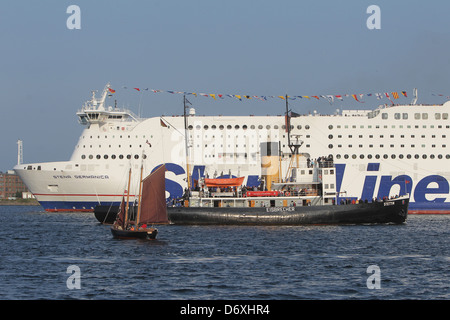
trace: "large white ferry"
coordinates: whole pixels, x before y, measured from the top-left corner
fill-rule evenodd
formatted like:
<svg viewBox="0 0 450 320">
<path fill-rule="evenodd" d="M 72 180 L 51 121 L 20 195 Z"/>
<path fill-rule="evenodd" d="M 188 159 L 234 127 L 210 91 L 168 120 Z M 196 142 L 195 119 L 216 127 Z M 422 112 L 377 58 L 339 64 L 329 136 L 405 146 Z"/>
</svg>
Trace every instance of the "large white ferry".
<svg viewBox="0 0 450 320">
<path fill-rule="evenodd" d="M 283 116 L 197 116 L 194 109 L 188 110 L 188 116 L 156 117 L 141 119 L 128 110 L 105 105 L 109 84 L 100 98 L 92 97 L 77 114 L 80 123 L 85 127 L 69 161 L 22 164 L 13 168 L 46 211 L 92 211 L 97 204 L 120 203 L 131 166 L 136 175 L 135 184 L 129 191 L 132 198 L 137 191 L 138 172 L 142 162 L 148 174 L 164 162 L 166 166 L 166 195 L 168 200 L 182 197 L 184 189 L 188 186 L 188 176 L 192 187 L 200 177 L 245 177 L 244 184 L 251 188 L 260 185 L 262 173 L 280 181 L 287 177 L 293 158 L 288 142 L 299 147 L 298 152 L 303 158 L 305 172 L 310 171 L 309 163 L 332 157 L 335 164 L 336 185 L 323 186 L 347 198 L 364 199 L 383 198 L 410 193 L 409 213 L 450 214 L 449 180 L 450 176 L 450 142 L 447 136 L 450 132 L 450 101 L 440 105 L 405 105 L 381 106 L 374 110 L 345 110 L 333 115 L 309 114 L 287 118 Z M 291 126 L 285 127 L 288 119 Z"/>
</svg>

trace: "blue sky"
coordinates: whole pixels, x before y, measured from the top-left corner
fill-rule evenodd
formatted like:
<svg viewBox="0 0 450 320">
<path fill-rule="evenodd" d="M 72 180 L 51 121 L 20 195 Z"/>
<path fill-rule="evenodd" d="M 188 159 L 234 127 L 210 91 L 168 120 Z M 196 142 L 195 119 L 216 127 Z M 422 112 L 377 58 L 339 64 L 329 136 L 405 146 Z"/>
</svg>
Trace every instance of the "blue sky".
<svg viewBox="0 0 450 320">
<path fill-rule="evenodd" d="M 2 116 L 0 120 L 0 171 L 13 168 L 17 160 L 17 140 L 22 138 L 24 146 L 24 162 L 38 162 L 68 160 L 83 128 L 77 121 L 75 113 L 90 96 L 90 90 L 102 90 L 107 81 L 118 91 L 114 96 L 120 106 L 127 106 L 137 113 L 140 102 L 142 116 L 181 114 L 182 100 L 180 95 L 144 93 L 141 98 L 135 89 L 122 90 L 122 86 L 193 92 L 259 95 L 330 95 L 388 92 L 406 90 L 410 97 L 398 100 L 409 104 L 412 89 L 418 87 L 420 103 L 442 103 L 447 99 L 434 94 L 450 95 L 450 21 L 448 17 L 450 3 L 445 1 L 311 1 L 288 0 L 268 1 L 233 0 L 96 1 L 27 1 L 2 1 L 0 8 L 0 93 Z M 198 114 L 247 115 L 282 114 L 285 103 L 280 99 L 265 101 L 238 101 L 230 98 L 215 101 L 211 98 L 195 97 L 191 99 Z M 372 96 L 362 104 L 347 98 L 342 102 L 296 100 L 291 102 L 291 108 L 300 114 L 316 110 L 321 113 L 333 113 L 336 109 L 377 107 L 381 102 Z M 70 30 L 66 27 L 67 7 L 74 4 L 81 8 L 81 30 Z M 374 4 L 381 8 L 381 30 L 369 30 L 366 25 L 368 7 Z"/>
</svg>

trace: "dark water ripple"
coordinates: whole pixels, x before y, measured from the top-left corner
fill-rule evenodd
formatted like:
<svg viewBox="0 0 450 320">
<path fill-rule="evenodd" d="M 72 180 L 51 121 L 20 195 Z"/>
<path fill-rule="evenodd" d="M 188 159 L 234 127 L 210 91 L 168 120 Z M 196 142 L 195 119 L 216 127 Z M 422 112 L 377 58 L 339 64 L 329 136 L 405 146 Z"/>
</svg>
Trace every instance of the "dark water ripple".
<svg viewBox="0 0 450 320">
<path fill-rule="evenodd" d="M 0 239 L 1 243 L 0 278 L 0 299 L 267 299 L 271 300 L 316 299 L 450 299 L 449 271 L 450 257 L 449 240 L 450 216 L 409 216 L 407 223 L 402 225 L 283 227 L 161 226 L 158 241 L 128 240 L 113 240 L 108 226 L 100 225 L 90 213 L 69 213 L 59 214 L 42 212 L 40 207 L 0 206 Z M 381 271 L 381 289 L 367 289 L 366 281 L 370 275 L 366 271 L 369 265 L 378 265 Z M 69 275 L 66 271 L 70 265 L 79 266 L 81 273 L 81 289 L 68 290 L 66 284 Z"/>
</svg>

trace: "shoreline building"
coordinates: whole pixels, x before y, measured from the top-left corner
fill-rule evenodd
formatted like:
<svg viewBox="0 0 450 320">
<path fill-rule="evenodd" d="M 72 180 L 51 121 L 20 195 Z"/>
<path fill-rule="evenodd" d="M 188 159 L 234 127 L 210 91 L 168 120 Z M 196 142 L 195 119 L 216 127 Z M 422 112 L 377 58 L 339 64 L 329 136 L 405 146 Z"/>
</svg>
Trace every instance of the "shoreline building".
<svg viewBox="0 0 450 320">
<path fill-rule="evenodd" d="M 30 194 L 27 188 L 18 175 L 12 170 L 8 170 L 6 173 L 0 172 L 0 199 L 22 198 L 24 194 Z"/>
</svg>

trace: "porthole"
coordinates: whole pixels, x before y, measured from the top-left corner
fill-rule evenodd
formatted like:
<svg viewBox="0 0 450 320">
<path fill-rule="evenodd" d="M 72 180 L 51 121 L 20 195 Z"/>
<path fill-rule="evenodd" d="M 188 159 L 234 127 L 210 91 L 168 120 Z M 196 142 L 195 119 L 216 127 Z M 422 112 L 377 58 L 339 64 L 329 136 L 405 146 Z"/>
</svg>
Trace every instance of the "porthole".
<svg viewBox="0 0 450 320">
<path fill-rule="evenodd" d="M 209 126 L 208 128 L 208 125 L 204 125 L 204 130 L 208 130 Z"/>
<path fill-rule="evenodd" d="M 300 129 L 298 130 L 302 129 L 302 126 L 301 125 L 297 125 L 297 129 Z"/>
<path fill-rule="evenodd" d="M 220 130 L 223 130 L 224 128 L 223 124 L 222 126 L 221 124 L 219 127 Z"/>
<path fill-rule="evenodd" d="M 101 159 L 101 155 L 96 155 L 96 157 L 97 159 Z"/>
<path fill-rule="evenodd" d="M 419 159 L 419 155 L 417 154 L 415 154 L 414 158 L 417 159 Z"/>
<path fill-rule="evenodd" d="M 407 159 L 411 159 L 412 158 L 411 154 L 407 154 Z"/>
<path fill-rule="evenodd" d="M 260 125 L 259 124 L 258 129 L 263 129 L 263 127 L 264 126 Z"/>
<path fill-rule="evenodd" d="M 423 159 L 427 159 L 427 155 L 425 154 L 423 154 L 422 157 Z"/>
<path fill-rule="evenodd" d="M 247 125 L 244 125 L 242 126 L 243 130 L 247 130 Z"/>
<path fill-rule="evenodd" d="M 108 155 L 105 154 L 104 157 L 104 159 L 108 159 Z"/>
<path fill-rule="evenodd" d="M 111 159 L 116 159 L 116 155 L 112 154 L 114 155 L 111 155 Z"/>
<path fill-rule="evenodd" d="M 228 130 L 232 129 L 232 126 L 231 125 L 227 125 L 227 129 L 230 129 Z"/>
<path fill-rule="evenodd" d="M 364 159 L 364 155 L 362 154 L 360 154 L 360 159 Z"/>
<path fill-rule="evenodd" d="M 93 155 L 89 155 L 89 159 L 93 159 Z"/>
<path fill-rule="evenodd" d="M 333 139 L 333 135 L 331 133 L 328 137 L 329 139 Z"/>
<path fill-rule="evenodd" d="M 131 159 L 131 155 L 129 153 L 126 157 L 127 159 Z"/>
<path fill-rule="evenodd" d="M 125 157 L 122 155 L 123 154 L 119 155 L 119 159 L 123 159 Z"/>
<path fill-rule="evenodd" d="M 216 129 L 216 125 L 212 125 L 211 128 L 211 129 L 215 130 Z"/>
<path fill-rule="evenodd" d="M 239 124 L 238 126 L 237 124 L 235 127 L 236 130 L 240 128 Z"/>
<path fill-rule="evenodd" d="M 87 156 L 83 155 L 82 154 L 81 159 L 85 159 L 86 157 Z"/>
<path fill-rule="evenodd" d="M 376 154 L 375 157 L 376 159 L 380 159 L 380 155 L 378 154 Z"/>
<path fill-rule="evenodd" d="M 134 157 L 135 159 L 139 159 L 139 155 L 136 154 Z"/>
<path fill-rule="evenodd" d="M 339 155 L 338 153 L 336 156 L 336 159 L 340 159 L 341 157 L 340 153 Z"/>
<path fill-rule="evenodd" d="M 333 125 L 329 125 L 328 127 L 331 131 L 333 129 Z"/>
<path fill-rule="evenodd" d="M 310 127 L 311 126 L 307 125 L 305 127 L 306 130 L 310 129 Z"/>
<path fill-rule="evenodd" d="M 394 155 L 393 153 L 391 156 L 391 159 L 395 159 L 396 157 L 395 153 Z"/>
<path fill-rule="evenodd" d="M 332 149 L 334 147 L 332 146 L 334 145 L 330 144 L 328 145 L 329 149 Z"/>
</svg>

